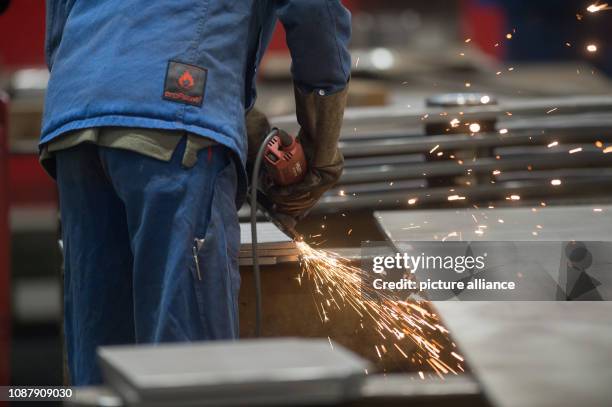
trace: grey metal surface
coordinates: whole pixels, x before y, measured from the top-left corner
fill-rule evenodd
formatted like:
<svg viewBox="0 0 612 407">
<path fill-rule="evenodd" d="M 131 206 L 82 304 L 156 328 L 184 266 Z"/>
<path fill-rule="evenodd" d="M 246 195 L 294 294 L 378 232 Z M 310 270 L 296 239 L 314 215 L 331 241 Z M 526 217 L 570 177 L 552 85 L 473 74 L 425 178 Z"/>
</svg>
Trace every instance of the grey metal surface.
<svg viewBox="0 0 612 407">
<path fill-rule="evenodd" d="M 295 247 L 294 242 L 273 224 L 269 222 L 258 222 L 257 226 L 258 236 L 258 243 L 270 248 L 290 248 Z M 240 230 L 241 234 L 240 239 L 242 245 L 240 250 L 246 250 L 250 248 L 251 242 L 251 228 L 250 223 L 240 223 Z"/>
<path fill-rule="evenodd" d="M 508 407 L 529 406 L 609 406 L 612 402 L 612 302 L 435 302 L 436 307 L 484 390 L 496 406 Z M 590 240 L 610 241 L 612 237 L 612 206 L 588 206 L 532 208 L 478 209 L 379 212 L 374 214 L 386 236 L 393 241 L 463 240 L 519 241 Z"/>
<path fill-rule="evenodd" d="M 94 406 L 99 407 L 121 407 L 125 405 L 120 396 L 111 388 L 107 386 L 83 386 L 74 390 L 71 398 L 64 401 L 62 405 L 76 407 Z"/>
<path fill-rule="evenodd" d="M 591 167 L 612 167 L 612 157 L 599 151 L 586 151 L 582 150 L 581 154 L 569 154 L 565 151 L 561 152 L 550 152 L 534 155 L 509 156 L 500 161 L 494 157 L 486 158 L 481 158 L 465 166 L 459 165 L 454 161 L 447 161 L 432 163 L 402 164 L 390 164 L 364 168 L 347 168 L 344 172 L 342 178 L 342 185 L 407 179 L 422 178 L 425 173 L 428 177 L 435 176 L 457 176 L 475 174 L 489 174 L 496 170 L 501 171 L 513 171 L 525 169 L 531 165 L 535 165 L 539 169 L 549 169 Z"/>
<path fill-rule="evenodd" d="M 374 213 L 384 234 L 391 240 L 419 241 L 448 240 L 527 241 L 566 241 L 573 240 L 596 241 L 612 241 L 612 205 L 585 205 L 581 206 L 538 207 L 479 209 L 394 211 Z"/>
<path fill-rule="evenodd" d="M 479 385 L 470 374 L 464 374 L 457 376 L 450 376 L 442 380 L 435 379 L 423 380 L 417 375 L 399 374 L 388 374 L 384 375 L 369 375 L 362 388 L 360 397 L 350 406 L 446 406 L 459 407 L 463 406 L 476 407 L 490 406 L 489 401 L 485 398 Z"/>
<path fill-rule="evenodd" d="M 294 242 L 277 228 L 274 224 L 267 222 L 258 222 L 257 226 L 258 230 L 258 250 L 259 262 L 263 265 L 271 265 L 283 263 L 296 262 L 298 259 L 298 250 Z M 239 255 L 239 264 L 242 266 L 249 266 L 253 264 L 251 245 L 250 223 L 240 223 L 241 233 L 241 245 Z"/>
<path fill-rule="evenodd" d="M 459 109 L 437 108 L 407 108 L 403 105 L 379 107 L 353 108 L 346 111 L 344 121 L 344 134 L 351 134 L 355 132 L 355 127 L 360 132 L 379 131 L 423 126 L 424 119 L 431 117 L 435 118 L 441 114 L 457 115 L 462 111 L 461 117 L 467 121 L 493 117 L 511 112 L 515 116 L 523 116 L 521 117 L 544 115 L 548 111 L 556 107 L 558 111 L 567 114 L 575 114 L 589 112 L 610 112 L 612 108 L 612 96 L 606 95 L 596 96 L 582 96 L 555 98 L 527 98 L 511 100 L 495 105 L 468 107 Z M 289 131 L 298 130 L 294 114 L 275 118 L 272 123 Z"/>
<path fill-rule="evenodd" d="M 343 210 L 373 210 L 407 208 L 409 199 L 416 199 L 423 205 L 438 207 L 482 205 L 502 201 L 510 194 L 518 194 L 534 200 L 574 199 L 577 203 L 588 197 L 612 197 L 608 192 L 612 181 L 609 171 L 601 171 L 596 177 L 586 174 L 586 170 L 612 169 L 612 154 L 604 154 L 612 139 L 612 99 L 609 95 L 555 98 L 505 99 L 498 105 L 447 107 L 419 107 L 392 106 L 350 109 L 346 111 L 340 145 L 346 159 L 345 170 L 335 189 L 326 193 L 315 207 L 312 213 L 332 213 Z M 460 189 L 467 199 L 449 203 L 444 190 L 437 190 L 438 186 Z M 549 174 L 556 170 L 563 179 L 563 187 L 551 188 Z M 290 130 L 294 118 L 285 116 L 273 122 Z M 479 130 L 472 134 L 468 124 L 479 124 Z M 426 135 L 427 128 L 438 134 Z M 493 119 L 497 121 L 496 129 L 490 125 Z"/>
<path fill-rule="evenodd" d="M 445 151 L 466 148 L 495 147 L 502 146 L 531 145 L 546 145 L 553 141 L 561 143 L 587 143 L 591 146 L 596 140 L 605 141 L 612 139 L 612 117 L 609 117 L 608 127 L 598 126 L 592 121 L 576 130 L 576 120 L 571 124 L 575 127 L 559 127 L 542 134 L 542 126 L 538 126 L 534 130 L 533 119 L 524 124 L 528 128 L 512 129 L 502 136 L 498 133 L 489 133 L 441 135 L 425 136 L 417 132 L 411 133 L 404 129 L 400 131 L 373 133 L 367 133 L 357 137 L 344 138 L 340 142 L 340 147 L 346 159 L 351 158 L 350 162 L 355 161 L 354 157 L 386 156 L 413 153 L 426 153 L 437 145 L 439 151 Z"/>
<path fill-rule="evenodd" d="M 343 189 L 345 193 L 327 194 L 320 200 L 318 206 L 322 211 L 355 210 L 375 210 L 405 208 L 411 207 L 409 200 L 414 198 L 420 206 L 448 207 L 454 206 L 463 208 L 477 206 L 484 207 L 494 202 L 495 206 L 522 205 L 537 205 L 541 202 L 552 203 L 563 201 L 573 204 L 583 201 L 610 201 L 611 196 L 605 194 L 612 189 L 612 178 L 603 176 L 580 179 L 564 179 L 562 187 L 551 185 L 550 180 L 541 179 L 522 181 L 500 182 L 469 187 L 448 187 L 409 189 L 400 189 L 388 184 L 388 191 L 376 191 L 371 194 L 357 194 L 353 196 L 350 185 Z M 455 195 L 465 198 L 462 200 L 449 201 L 449 197 Z M 512 195 L 517 195 L 521 197 L 521 202 L 509 200 Z M 568 191 L 574 193 L 568 195 Z"/>
<path fill-rule="evenodd" d="M 423 380 L 416 374 L 371 374 L 366 377 L 357 397 L 347 403 L 343 402 L 330 404 L 334 406 L 352 407 L 397 406 L 416 405 L 420 406 L 485 407 L 491 406 L 483 395 L 477 382 L 468 374 L 450 377 L 444 380 Z M 120 407 L 125 405 L 117 393 L 107 386 L 92 386 L 76 389 L 72 398 L 63 404 L 70 406 L 97 406 Z M 169 402 L 166 407 L 174 407 L 173 403 Z M 312 405 L 308 403 L 303 405 Z"/>
<path fill-rule="evenodd" d="M 184 405 L 214 406 L 227 405 L 277 405 L 333 403 L 354 397 L 358 392 L 369 363 L 336 344 L 320 339 L 287 339 L 250 340 L 149 346 L 130 346 L 102 347 L 98 351 L 106 382 L 126 400 L 128 405 L 167 405 L 171 401 L 175 406 Z"/>
<path fill-rule="evenodd" d="M 612 406 L 612 302 L 437 302 L 436 307 L 483 387 L 495 406 L 506 407 L 518 407 L 533 406 L 545 407 Z"/>
</svg>

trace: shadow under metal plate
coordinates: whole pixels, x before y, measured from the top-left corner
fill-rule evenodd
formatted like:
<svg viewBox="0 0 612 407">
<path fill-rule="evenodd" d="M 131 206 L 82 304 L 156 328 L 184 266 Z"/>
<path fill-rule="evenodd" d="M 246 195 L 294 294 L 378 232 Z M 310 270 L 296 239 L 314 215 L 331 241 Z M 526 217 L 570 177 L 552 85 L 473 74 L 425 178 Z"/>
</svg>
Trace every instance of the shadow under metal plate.
<svg viewBox="0 0 612 407">
<path fill-rule="evenodd" d="M 368 366 L 367 362 L 336 344 L 320 339 L 290 339 L 279 339 L 207 342 L 186 344 L 101 347 L 98 352 L 106 382 L 125 399 L 127 405 L 166 406 L 206 406 L 324 404 L 336 403 L 357 396 L 365 376 L 364 371 Z"/>
</svg>

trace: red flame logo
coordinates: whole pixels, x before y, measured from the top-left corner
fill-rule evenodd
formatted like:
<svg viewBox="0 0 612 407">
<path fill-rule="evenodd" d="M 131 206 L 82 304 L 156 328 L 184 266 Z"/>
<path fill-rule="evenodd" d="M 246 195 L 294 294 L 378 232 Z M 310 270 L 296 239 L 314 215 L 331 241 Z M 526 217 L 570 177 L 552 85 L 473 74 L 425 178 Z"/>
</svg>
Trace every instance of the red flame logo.
<svg viewBox="0 0 612 407">
<path fill-rule="evenodd" d="M 185 90 L 189 90 L 193 87 L 195 83 L 193 78 L 189 71 L 185 70 L 183 73 L 177 80 L 179 87 Z"/>
</svg>

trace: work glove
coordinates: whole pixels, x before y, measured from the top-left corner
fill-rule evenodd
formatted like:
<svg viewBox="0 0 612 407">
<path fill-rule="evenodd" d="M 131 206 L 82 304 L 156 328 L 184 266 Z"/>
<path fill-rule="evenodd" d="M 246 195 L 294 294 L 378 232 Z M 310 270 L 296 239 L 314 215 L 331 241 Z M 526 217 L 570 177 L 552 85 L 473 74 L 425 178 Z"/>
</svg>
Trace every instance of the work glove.
<svg viewBox="0 0 612 407">
<path fill-rule="evenodd" d="M 247 159 L 246 164 L 249 180 L 251 180 L 253 168 L 257 154 L 264 139 L 271 130 L 270 124 L 265 114 L 254 108 L 253 108 L 246 114 L 246 127 L 248 146 Z"/>
<path fill-rule="evenodd" d="M 279 186 L 271 185 L 265 186 L 264 192 L 275 205 L 276 211 L 292 217 L 298 220 L 304 218 L 325 192 L 334 186 L 342 174 L 344 163 L 344 159 L 338 147 L 338 141 L 342 125 L 344 111 L 346 104 L 348 87 L 337 93 L 327 96 L 320 95 L 316 92 L 305 92 L 295 86 L 296 115 L 300 128 L 298 139 L 304 150 L 308 168 L 306 175 L 300 183 L 287 186 Z"/>
</svg>

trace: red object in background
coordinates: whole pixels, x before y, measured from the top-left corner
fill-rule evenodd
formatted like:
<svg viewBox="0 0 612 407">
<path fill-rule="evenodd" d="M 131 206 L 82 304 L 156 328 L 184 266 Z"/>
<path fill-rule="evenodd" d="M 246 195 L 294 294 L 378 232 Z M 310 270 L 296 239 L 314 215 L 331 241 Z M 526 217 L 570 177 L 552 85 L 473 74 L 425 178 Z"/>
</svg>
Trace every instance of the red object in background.
<svg viewBox="0 0 612 407">
<path fill-rule="evenodd" d="M 0 17 L 0 38 L 5 39 L 11 39 L 0 41 L 0 66 L 11 68 L 16 68 L 26 66 L 39 66 L 45 64 L 44 53 L 45 23 L 45 2 L 40 0 L 13 0 L 6 11 Z"/>
<path fill-rule="evenodd" d="M 507 21 L 505 13 L 502 7 L 498 4 L 481 0 L 462 0 L 460 3 L 461 23 L 463 34 L 466 38 L 471 38 L 472 42 L 478 46 L 485 53 L 498 59 L 502 59 L 505 55 L 505 51 L 504 44 L 506 40 Z M 495 47 L 496 42 L 500 45 Z"/>
<path fill-rule="evenodd" d="M 11 152 L 9 159 L 9 186 L 10 196 L 9 201 L 11 207 L 38 206 L 46 207 L 50 206 L 54 207 L 57 206 L 57 192 L 56 185 L 52 178 L 45 172 L 39 162 L 38 154 L 34 152 L 26 154 Z"/>
<path fill-rule="evenodd" d="M 9 258 L 10 248 L 10 244 L 8 210 L 9 205 L 8 192 L 8 173 L 7 116 L 8 97 L 0 91 L 0 386 L 6 386 L 9 384 L 10 326 L 11 321 L 10 314 L 10 303 L 9 299 L 10 289 L 9 285 L 10 281 L 10 262 Z"/>
</svg>

